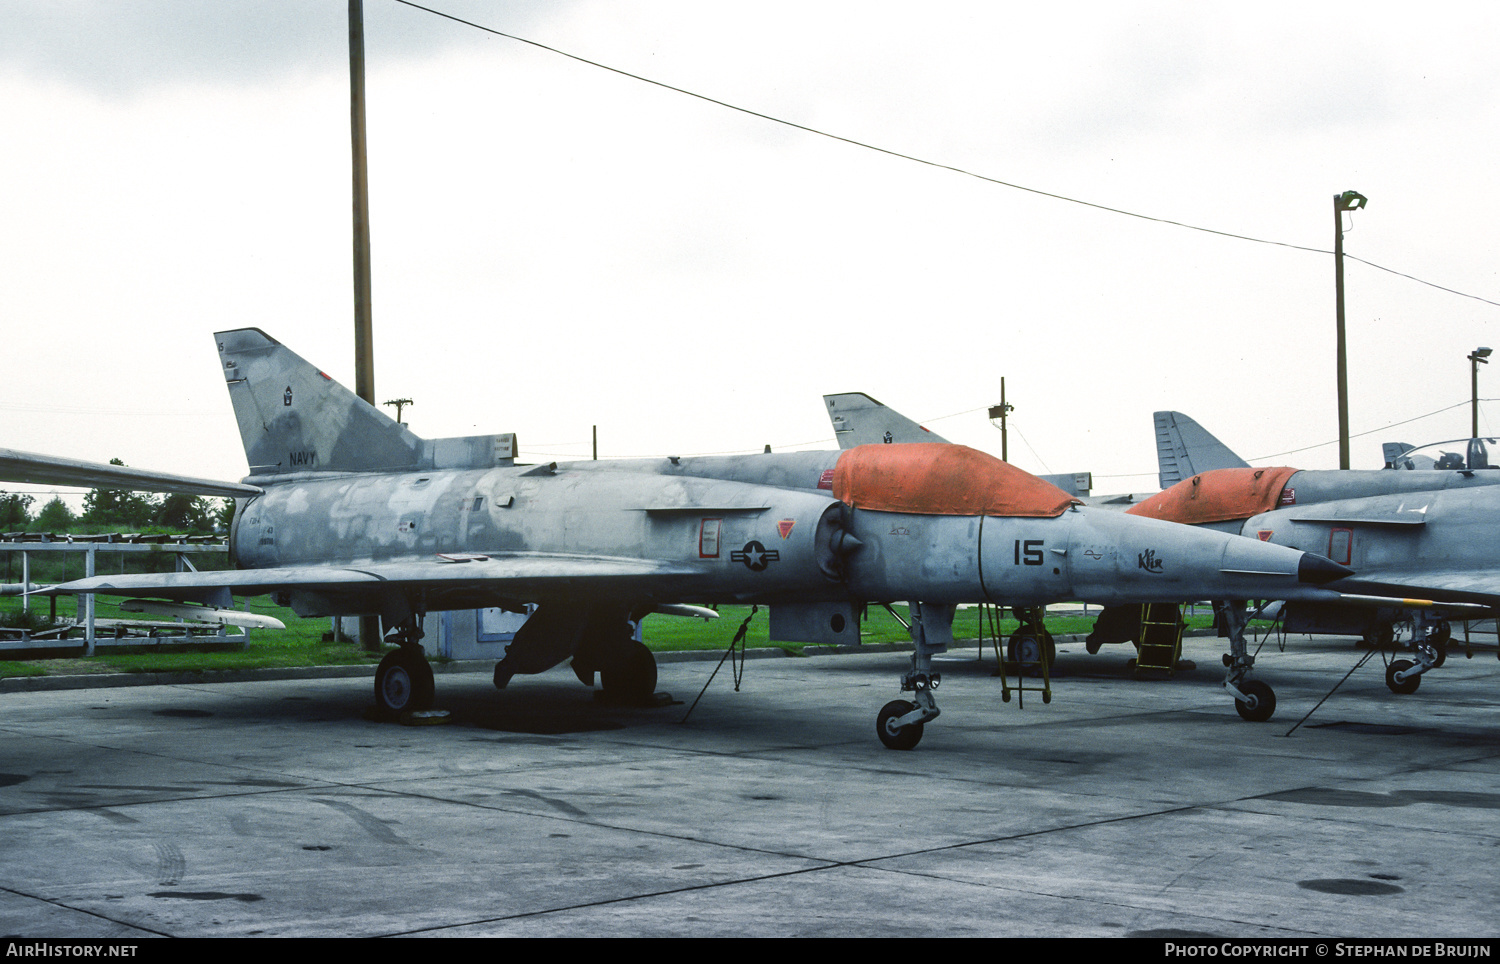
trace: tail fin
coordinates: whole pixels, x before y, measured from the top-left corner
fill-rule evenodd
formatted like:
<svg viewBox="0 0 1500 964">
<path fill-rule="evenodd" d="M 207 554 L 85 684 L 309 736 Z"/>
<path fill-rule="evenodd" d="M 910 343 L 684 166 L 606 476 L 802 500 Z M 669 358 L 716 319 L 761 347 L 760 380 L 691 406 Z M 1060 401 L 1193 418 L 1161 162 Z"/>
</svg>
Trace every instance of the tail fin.
<svg viewBox="0 0 1500 964">
<path fill-rule="evenodd" d="M 1416 447 L 1408 443 L 1384 442 L 1382 446 L 1385 469 L 1414 469 L 1418 468 L 1431 469 L 1436 461 L 1429 457 L 1419 456 L 1408 459 L 1407 454 L 1413 451 Z M 1419 464 L 1418 459 L 1422 462 L 1428 464 Z"/>
<path fill-rule="evenodd" d="M 847 449 L 863 444 L 924 442 L 943 443 L 948 441 L 863 393 L 843 393 L 824 397 L 840 448 Z"/>
<path fill-rule="evenodd" d="M 1154 422 L 1157 440 L 1160 487 L 1165 489 L 1183 480 L 1207 471 L 1224 468 L 1248 468 L 1248 464 L 1214 436 L 1192 419 L 1181 412 L 1154 412 Z"/>
<path fill-rule="evenodd" d="M 335 472 L 416 469 L 422 464 L 424 441 L 257 328 L 218 332 L 215 337 L 250 468 L 251 478 L 305 472 Z"/>
</svg>

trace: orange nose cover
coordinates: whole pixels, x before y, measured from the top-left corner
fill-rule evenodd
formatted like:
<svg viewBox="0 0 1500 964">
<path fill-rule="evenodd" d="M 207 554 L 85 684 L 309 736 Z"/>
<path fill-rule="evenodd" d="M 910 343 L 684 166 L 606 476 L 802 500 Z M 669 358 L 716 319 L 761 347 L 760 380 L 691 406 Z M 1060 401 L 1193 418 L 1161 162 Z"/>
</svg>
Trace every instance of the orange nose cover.
<svg viewBox="0 0 1500 964">
<path fill-rule="evenodd" d="M 1289 467 L 1261 468 L 1215 469 L 1182 481 L 1128 509 L 1129 514 L 1187 524 L 1202 524 L 1246 518 L 1275 508 L 1286 483 L 1297 470 Z"/>
<path fill-rule="evenodd" d="M 834 468 L 833 495 L 853 508 L 932 515 L 1056 517 L 1078 500 L 1056 487 L 992 456 L 961 445 L 930 443 L 864 445 L 843 452 Z"/>
</svg>

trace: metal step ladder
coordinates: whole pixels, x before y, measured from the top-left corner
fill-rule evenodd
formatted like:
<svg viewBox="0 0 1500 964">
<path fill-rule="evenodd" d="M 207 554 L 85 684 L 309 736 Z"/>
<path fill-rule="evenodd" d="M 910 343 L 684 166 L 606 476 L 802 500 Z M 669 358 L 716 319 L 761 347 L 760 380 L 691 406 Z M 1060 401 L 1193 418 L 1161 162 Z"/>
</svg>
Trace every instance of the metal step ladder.
<svg viewBox="0 0 1500 964">
<path fill-rule="evenodd" d="M 1135 672 L 1138 677 L 1143 671 L 1164 672 L 1170 679 L 1174 674 L 1181 655 L 1181 647 L 1184 625 L 1178 604 L 1153 603 L 1142 606 L 1138 653 L 1135 664 Z"/>
<path fill-rule="evenodd" d="M 981 606 L 981 632 L 983 632 L 986 609 L 998 664 L 994 674 L 1002 679 L 1002 702 L 1010 702 L 1013 691 L 1018 697 L 1018 706 L 1024 709 L 1024 692 L 1040 692 L 1044 705 L 1051 702 L 1050 667 L 1055 657 L 1055 643 L 1043 623 L 1044 609 L 1013 610 L 1020 624 L 1007 643 L 1005 651 L 1001 651 L 1002 634 L 1000 624 L 1003 607 Z M 1040 686 L 1026 686 L 1027 676 L 1040 679 Z M 1017 682 L 1012 687 L 1009 675 L 1014 670 Z"/>
</svg>

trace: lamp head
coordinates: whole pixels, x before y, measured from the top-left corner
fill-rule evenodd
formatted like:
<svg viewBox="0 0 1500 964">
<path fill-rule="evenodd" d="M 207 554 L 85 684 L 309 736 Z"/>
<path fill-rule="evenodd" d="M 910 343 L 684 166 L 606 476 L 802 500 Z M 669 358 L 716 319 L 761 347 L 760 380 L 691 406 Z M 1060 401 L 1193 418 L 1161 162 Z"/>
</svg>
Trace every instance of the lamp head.
<svg viewBox="0 0 1500 964">
<path fill-rule="evenodd" d="M 1342 211 L 1351 211 L 1361 209 L 1367 205 L 1369 199 L 1353 190 L 1344 192 L 1335 198 L 1336 209 Z"/>
</svg>

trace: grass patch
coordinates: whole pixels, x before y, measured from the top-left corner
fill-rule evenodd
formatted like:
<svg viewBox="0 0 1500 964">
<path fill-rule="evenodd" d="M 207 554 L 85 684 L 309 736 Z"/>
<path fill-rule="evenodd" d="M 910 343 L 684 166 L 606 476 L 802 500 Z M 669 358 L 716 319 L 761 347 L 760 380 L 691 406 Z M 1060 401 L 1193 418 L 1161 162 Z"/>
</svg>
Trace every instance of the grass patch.
<svg viewBox="0 0 1500 964">
<path fill-rule="evenodd" d="M 741 624 L 752 612 L 751 606 L 720 606 L 720 619 L 709 622 L 682 617 L 652 616 L 643 624 L 643 637 L 648 647 L 655 651 L 719 650 L 727 648 Z M 861 626 L 861 643 L 866 644 L 889 643 L 910 643 L 911 637 L 907 630 L 882 607 L 870 605 Z M 748 628 L 745 641 L 748 648 L 778 648 L 799 655 L 806 644 L 769 640 L 769 612 L 762 606 Z M 979 607 L 958 609 L 953 626 L 955 640 L 973 640 L 994 635 L 987 621 L 982 629 Z M 1046 620 L 1047 630 L 1055 636 L 1075 634 L 1085 635 L 1092 631 L 1098 610 L 1092 608 L 1087 616 L 1051 616 Z M 1187 616 L 1188 628 L 1205 628 L 1212 625 L 1212 615 L 1207 613 Z M 1020 626 L 1017 620 L 1008 616 L 998 621 L 1001 635 L 1008 638 Z M 892 606 L 902 619 L 909 619 L 908 606 Z"/>
<path fill-rule="evenodd" d="M 369 665 L 382 655 L 365 653 L 355 641 L 324 641 L 332 626 L 327 618 L 304 618 L 271 603 L 267 596 L 250 599 L 249 611 L 274 616 L 286 623 L 286 631 L 253 630 L 247 648 L 227 650 L 212 636 L 205 636 L 202 645 L 173 643 L 168 649 L 143 638 L 140 646 L 129 650 L 112 648 L 92 657 L 0 661 L 0 678 L 96 672 L 175 673 L 330 665 Z M 723 651 L 751 611 L 751 606 L 721 606 L 718 620 L 707 622 L 690 618 L 654 616 L 644 622 L 644 642 L 654 651 Z M 909 632 L 882 607 L 870 606 L 861 628 L 861 641 L 866 644 L 910 642 Z M 806 644 L 769 640 L 769 610 L 761 606 L 747 629 L 746 644 L 752 648 L 775 648 L 800 656 Z M 30 616 L 20 617 L 20 599 L 0 598 L 0 622 L 20 619 L 37 626 L 47 623 L 48 602 L 34 599 Z M 1097 610 L 1086 616 L 1057 616 L 1047 619 L 1048 630 L 1055 635 L 1090 633 Z M 981 637 L 980 610 L 976 607 L 959 609 L 954 622 L 955 639 L 968 641 Z M 96 618 L 142 619 L 144 614 L 120 612 L 116 600 L 100 596 L 96 606 Z M 58 619 L 74 617 L 75 598 L 61 597 L 57 606 Z M 1187 617 L 1190 629 L 1211 626 L 1212 615 L 1202 614 Z M 1019 627 L 1016 619 L 1007 617 L 1000 621 L 1001 636 L 1008 637 Z M 908 618 L 906 606 L 893 607 L 903 619 Z M 982 635 L 991 635 L 987 625 Z"/>
<path fill-rule="evenodd" d="M 380 654 L 365 654 L 356 642 L 323 640 L 332 629 L 328 618 L 304 618 L 271 603 L 267 596 L 250 599 L 249 612 L 273 616 L 286 624 L 286 631 L 252 630 L 246 647 L 227 650 L 215 635 L 203 635 L 201 643 L 172 643 L 168 648 L 141 637 L 139 646 L 127 648 L 113 647 L 94 656 L 0 662 L 0 678 L 9 677 L 98 672 L 158 673 L 298 667 L 324 665 L 360 665 L 378 659 Z M 96 605 L 96 619 L 153 619 L 149 614 L 122 612 L 114 598 L 99 596 Z M 73 619 L 77 610 L 74 597 L 60 597 L 56 611 L 59 619 Z M 20 599 L 0 599 L 0 623 L 20 612 Z M 47 601 L 32 600 L 30 619 L 46 623 Z M 58 647 L 81 645 L 81 638 L 60 642 Z"/>
</svg>

